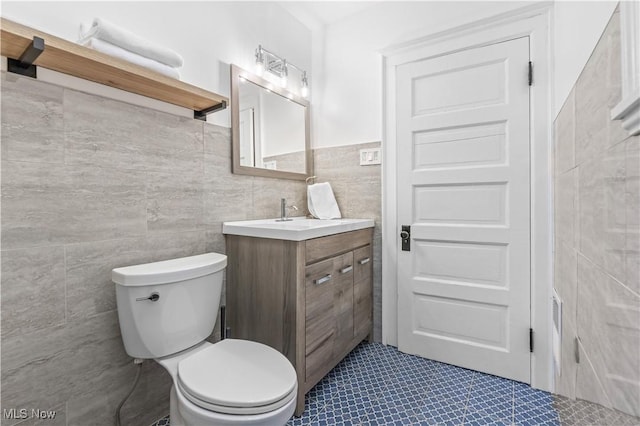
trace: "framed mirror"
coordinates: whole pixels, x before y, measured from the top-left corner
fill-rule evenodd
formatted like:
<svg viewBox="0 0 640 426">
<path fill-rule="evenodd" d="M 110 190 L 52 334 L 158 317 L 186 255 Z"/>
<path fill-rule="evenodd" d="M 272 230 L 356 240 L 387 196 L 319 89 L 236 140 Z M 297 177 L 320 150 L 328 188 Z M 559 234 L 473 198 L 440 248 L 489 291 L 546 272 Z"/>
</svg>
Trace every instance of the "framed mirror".
<svg viewBox="0 0 640 426">
<path fill-rule="evenodd" d="M 304 180 L 312 174 L 312 157 L 310 148 L 309 123 L 309 102 L 265 79 L 251 73 L 235 65 L 231 65 L 231 108 L 232 130 L 232 172 L 236 174 L 289 179 Z"/>
</svg>

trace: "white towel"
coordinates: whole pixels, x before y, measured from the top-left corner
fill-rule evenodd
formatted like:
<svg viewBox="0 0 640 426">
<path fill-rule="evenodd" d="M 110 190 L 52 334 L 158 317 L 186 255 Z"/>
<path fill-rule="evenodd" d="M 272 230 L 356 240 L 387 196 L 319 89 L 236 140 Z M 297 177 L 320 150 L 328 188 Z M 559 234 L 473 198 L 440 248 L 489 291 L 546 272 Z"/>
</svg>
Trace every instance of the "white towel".
<svg viewBox="0 0 640 426">
<path fill-rule="evenodd" d="M 341 214 L 331 187 L 329 183 L 325 182 L 308 186 L 307 194 L 308 202 L 308 210 L 313 216 L 319 219 L 341 219 Z"/>
<path fill-rule="evenodd" d="M 139 55 L 102 40 L 94 38 L 92 38 L 85 41 L 84 45 L 98 51 L 114 57 L 119 58 L 132 63 L 149 69 L 174 79 L 180 79 L 180 74 L 177 69 L 151 59 Z"/>
<path fill-rule="evenodd" d="M 142 56 L 162 63 L 175 68 L 183 66 L 183 58 L 176 52 L 168 48 L 146 40 L 127 30 L 119 27 L 101 18 L 95 18 L 90 27 L 81 26 L 81 33 L 79 43 L 84 44 L 89 38 L 97 38 Z"/>
</svg>

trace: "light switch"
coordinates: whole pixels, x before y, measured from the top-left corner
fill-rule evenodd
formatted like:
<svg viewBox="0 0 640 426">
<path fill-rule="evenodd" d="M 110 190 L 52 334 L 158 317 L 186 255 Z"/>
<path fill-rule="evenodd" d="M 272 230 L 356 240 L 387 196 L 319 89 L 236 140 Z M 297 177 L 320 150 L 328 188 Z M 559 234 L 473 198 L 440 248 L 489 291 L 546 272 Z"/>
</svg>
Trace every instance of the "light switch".
<svg viewBox="0 0 640 426">
<path fill-rule="evenodd" d="M 371 165 L 376 165 L 381 164 L 381 148 L 373 148 L 369 149 L 360 149 L 360 166 Z"/>
</svg>

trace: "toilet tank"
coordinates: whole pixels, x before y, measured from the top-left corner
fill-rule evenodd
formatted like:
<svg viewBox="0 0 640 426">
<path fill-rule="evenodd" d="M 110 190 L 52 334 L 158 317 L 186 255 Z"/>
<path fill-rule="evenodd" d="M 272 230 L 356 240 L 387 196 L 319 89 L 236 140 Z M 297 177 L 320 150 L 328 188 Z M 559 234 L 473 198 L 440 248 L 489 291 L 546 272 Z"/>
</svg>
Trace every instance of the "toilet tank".
<svg viewBox="0 0 640 426">
<path fill-rule="evenodd" d="M 224 269 L 227 263 L 227 256 L 216 253 L 208 253 L 200 255 L 113 269 L 111 278 L 116 285 L 117 307 L 122 337 L 126 352 L 133 358 L 153 359 L 173 354 L 188 348 L 204 340 L 212 333 L 217 317 L 221 295 Z"/>
</svg>

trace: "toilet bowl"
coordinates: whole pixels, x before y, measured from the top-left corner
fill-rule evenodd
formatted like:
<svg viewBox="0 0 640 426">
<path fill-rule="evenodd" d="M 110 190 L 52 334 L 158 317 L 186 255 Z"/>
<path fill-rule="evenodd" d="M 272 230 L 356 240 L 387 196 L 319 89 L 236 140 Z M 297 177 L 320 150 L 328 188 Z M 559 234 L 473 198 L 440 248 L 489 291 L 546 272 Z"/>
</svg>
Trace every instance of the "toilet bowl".
<svg viewBox="0 0 640 426">
<path fill-rule="evenodd" d="M 214 252 L 202 255 L 113 269 L 112 278 L 115 283 L 119 318 L 125 350 L 134 358 L 153 359 L 165 368 L 173 379 L 170 398 L 171 426 L 244 425 L 284 425 L 293 414 L 296 405 L 297 381 L 295 370 L 287 358 L 276 350 L 264 344 L 244 340 L 226 339 L 214 344 L 204 341 L 213 331 L 219 306 L 222 286 L 222 272 L 226 265 L 226 256 Z"/>
</svg>

